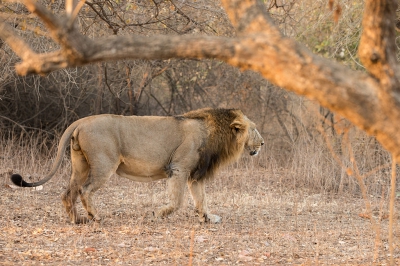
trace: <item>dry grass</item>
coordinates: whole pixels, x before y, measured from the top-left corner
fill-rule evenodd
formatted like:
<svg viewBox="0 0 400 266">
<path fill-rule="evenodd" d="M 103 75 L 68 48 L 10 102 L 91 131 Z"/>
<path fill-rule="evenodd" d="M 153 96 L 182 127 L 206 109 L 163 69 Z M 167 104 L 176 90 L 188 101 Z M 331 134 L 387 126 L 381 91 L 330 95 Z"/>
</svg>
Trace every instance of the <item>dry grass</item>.
<svg viewBox="0 0 400 266">
<path fill-rule="evenodd" d="M 191 200 L 188 194 L 183 208 L 171 216 L 161 220 L 151 221 L 151 212 L 166 202 L 164 190 L 165 182 L 137 183 L 113 176 L 107 186 L 96 194 L 97 206 L 104 221 L 85 225 L 70 225 L 61 204 L 60 196 L 68 181 L 70 169 L 67 157 L 59 175 L 39 190 L 9 188 L 8 169 L 36 178 L 50 167 L 52 161 L 34 151 L 40 142 L 32 138 L 27 146 L 15 141 L 2 141 L 0 201 L 1 210 L 0 221 L 0 265 L 30 265 L 34 264 L 65 265 L 116 265 L 233 265 L 283 265 L 292 264 L 315 265 L 343 264 L 348 265 L 384 265 L 389 263 L 389 249 L 387 235 L 388 221 L 386 217 L 388 184 L 380 185 L 380 193 L 374 193 L 379 189 L 369 189 L 369 198 L 376 224 L 374 228 L 365 213 L 365 203 L 360 194 L 350 186 L 350 176 L 340 192 L 331 184 L 341 180 L 340 171 L 329 174 L 332 169 L 326 166 L 334 163 L 320 147 L 320 154 L 309 145 L 297 148 L 299 158 L 287 163 L 283 169 L 267 149 L 256 159 L 243 158 L 239 163 L 224 170 L 207 187 L 210 208 L 213 212 L 223 217 L 223 222 L 217 225 L 199 224 L 194 214 Z M 399 254 L 399 227 L 394 228 L 395 255 Z M 44 150 L 49 154 L 54 155 L 54 149 Z M 395 260 L 400 265 L 400 256 L 396 255 Z M 311 149 L 307 154 L 303 149 Z"/>
</svg>

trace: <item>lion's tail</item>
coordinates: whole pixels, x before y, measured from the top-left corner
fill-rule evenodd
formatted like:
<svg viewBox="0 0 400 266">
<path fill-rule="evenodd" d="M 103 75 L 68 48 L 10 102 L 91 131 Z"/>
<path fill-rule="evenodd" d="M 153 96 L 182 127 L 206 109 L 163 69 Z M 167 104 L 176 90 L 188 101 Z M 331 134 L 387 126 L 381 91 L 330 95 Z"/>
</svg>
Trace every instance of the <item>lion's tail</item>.
<svg viewBox="0 0 400 266">
<path fill-rule="evenodd" d="M 56 158 L 49 173 L 47 174 L 45 178 L 37 182 L 29 183 L 23 180 L 22 176 L 18 174 L 13 174 L 10 178 L 13 183 L 18 186 L 23 187 L 36 187 L 41 185 L 47 182 L 53 177 L 60 166 L 69 141 L 74 131 L 77 127 L 79 125 L 78 121 L 76 121 L 67 128 L 60 139 Z"/>
</svg>

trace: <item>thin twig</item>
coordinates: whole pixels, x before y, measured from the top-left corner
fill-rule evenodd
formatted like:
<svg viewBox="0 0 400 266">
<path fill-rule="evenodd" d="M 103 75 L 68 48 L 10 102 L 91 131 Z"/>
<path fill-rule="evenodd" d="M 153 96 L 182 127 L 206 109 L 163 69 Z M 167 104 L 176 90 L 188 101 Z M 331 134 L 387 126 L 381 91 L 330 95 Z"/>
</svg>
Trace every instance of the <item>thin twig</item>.
<svg viewBox="0 0 400 266">
<path fill-rule="evenodd" d="M 394 216 L 394 208 L 396 192 L 396 163 L 395 156 L 392 155 L 392 161 L 391 182 L 391 191 L 390 195 L 389 214 L 389 245 L 390 261 L 390 265 L 395 265 L 394 256 L 394 245 L 393 236 Z"/>
<path fill-rule="evenodd" d="M 81 0 L 77 5 L 73 11 L 71 16 L 70 17 L 68 24 L 68 28 L 72 27 L 72 25 L 74 22 L 79 12 L 85 3 L 86 0 Z"/>
<path fill-rule="evenodd" d="M 194 239 L 195 231 L 193 228 L 191 234 L 190 248 L 189 261 L 188 265 L 191 266 L 192 264 L 193 259 L 193 255 Z"/>
<path fill-rule="evenodd" d="M 13 120 L 7 117 L 3 116 L 0 115 L 0 119 L 1 118 L 5 120 L 7 120 L 13 123 L 19 127 L 26 133 L 28 132 L 26 131 L 24 126 Z"/>
<path fill-rule="evenodd" d="M 351 144 L 349 138 L 349 130 L 347 127 L 344 131 L 343 143 L 347 145 L 350 160 L 352 167 L 346 167 L 337 154 L 334 150 L 327 136 L 324 131 L 320 128 L 320 132 L 324 138 L 328 148 L 330 151 L 333 157 L 342 168 L 346 169 L 346 173 L 350 176 L 353 176 L 358 182 L 364 201 L 366 209 L 366 213 L 371 222 L 373 230 L 375 231 L 376 235 L 375 241 L 380 240 L 379 234 L 380 236 L 380 228 L 378 223 L 373 216 L 371 203 L 368 197 L 367 188 L 364 182 L 364 180 L 367 175 L 361 175 L 356 162 Z M 368 172 L 373 174 L 373 171 Z M 378 244 L 375 242 L 375 247 Z"/>
</svg>

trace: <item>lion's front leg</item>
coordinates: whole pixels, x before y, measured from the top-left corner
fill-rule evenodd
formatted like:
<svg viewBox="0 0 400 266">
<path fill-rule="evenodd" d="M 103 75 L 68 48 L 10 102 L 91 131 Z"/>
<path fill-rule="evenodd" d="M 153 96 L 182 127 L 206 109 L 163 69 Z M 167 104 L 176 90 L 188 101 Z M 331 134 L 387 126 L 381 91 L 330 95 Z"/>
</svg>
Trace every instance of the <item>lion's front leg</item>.
<svg viewBox="0 0 400 266">
<path fill-rule="evenodd" d="M 200 222 L 220 223 L 222 219 L 220 216 L 209 213 L 208 210 L 206 199 L 205 188 L 205 182 L 204 180 L 198 181 L 193 180 L 189 180 L 188 182 L 188 186 L 192 196 L 197 214 L 199 215 L 199 218 Z"/>
<path fill-rule="evenodd" d="M 182 204 L 184 196 L 185 186 L 186 181 L 188 175 L 180 173 L 181 174 L 174 174 L 170 177 L 168 178 L 167 183 L 167 193 L 169 198 L 169 202 L 167 205 L 160 208 L 156 211 L 155 216 L 158 217 L 163 217 L 168 215 L 177 210 Z"/>
</svg>

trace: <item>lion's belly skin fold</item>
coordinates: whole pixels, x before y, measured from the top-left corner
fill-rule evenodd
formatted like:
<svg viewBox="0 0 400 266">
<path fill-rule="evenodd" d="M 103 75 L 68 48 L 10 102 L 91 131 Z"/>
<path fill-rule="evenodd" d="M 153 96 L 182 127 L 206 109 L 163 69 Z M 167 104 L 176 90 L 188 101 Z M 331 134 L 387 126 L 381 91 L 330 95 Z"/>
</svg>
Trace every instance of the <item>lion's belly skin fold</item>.
<svg viewBox="0 0 400 266">
<path fill-rule="evenodd" d="M 127 178 L 133 181 L 142 182 L 146 182 L 155 181 L 161 179 L 167 178 L 167 175 L 164 169 L 164 165 L 150 165 L 144 162 L 129 161 L 129 164 L 125 162 L 120 164 L 117 169 L 116 172 L 119 176 Z"/>
<path fill-rule="evenodd" d="M 156 181 L 158 180 L 167 178 L 167 175 L 165 174 L 156 175 L 148 176 L 135 176 L 127 174 L 123 172 L 119 173 L 117 172 L 118 175 L 122 177 L 127 178 L 133 181 L 138 182 L 147 182 Z"/>
</svg>

